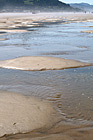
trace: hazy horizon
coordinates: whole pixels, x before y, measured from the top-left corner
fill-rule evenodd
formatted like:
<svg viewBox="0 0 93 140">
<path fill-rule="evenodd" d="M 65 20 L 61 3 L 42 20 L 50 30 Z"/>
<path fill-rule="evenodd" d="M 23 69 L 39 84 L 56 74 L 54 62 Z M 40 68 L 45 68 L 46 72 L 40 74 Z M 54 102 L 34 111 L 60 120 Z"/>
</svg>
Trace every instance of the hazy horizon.
<svg viewBox="0 0 93 140">
<path fill-rule="evenodd" d="M 93 1 L 91 0 L 58 0 L 65 3 L 88 3 L 93 5 Z"/>
</svg>

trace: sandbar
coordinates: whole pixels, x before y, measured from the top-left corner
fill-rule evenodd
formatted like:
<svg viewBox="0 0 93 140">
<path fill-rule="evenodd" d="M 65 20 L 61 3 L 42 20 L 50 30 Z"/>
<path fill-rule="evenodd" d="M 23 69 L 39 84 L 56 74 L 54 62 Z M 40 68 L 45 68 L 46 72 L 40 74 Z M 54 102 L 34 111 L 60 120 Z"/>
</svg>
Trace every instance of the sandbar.
<svg viewBox="0 0 93 140">
<path fill-rule="evenodd" d="M 0 30 L 1 32 L 5 32 L 8 33 L 6 32 L 11 33 L 20 33 L 29 32 L 26 30 L 15 30 L 17 29 L 13 30 L 11 30 L 5 29 L 7 30 L 3 29 L 5 30 Z"/>
<path fill-rule="evenodd" d="M 86 31 L 80 31 L 83 33 L 93 33 L 93 30 L 88 30 Z"/>
<path fill-rule="evenodd" d="M 16 69 L 22 70 L 35 71 L 51 70 L 58 70 L 72 68 L 84 67 L 89 66 L 93 66 L 93 63 L 89 63 L 81 62 L 80 61 L 67 59 L 54 57 L 40 56 L 28 56 L 24 57 L 21 57 L 13 59 L 0 61 L 0 66 L 1 68 Z"/>
</svg>

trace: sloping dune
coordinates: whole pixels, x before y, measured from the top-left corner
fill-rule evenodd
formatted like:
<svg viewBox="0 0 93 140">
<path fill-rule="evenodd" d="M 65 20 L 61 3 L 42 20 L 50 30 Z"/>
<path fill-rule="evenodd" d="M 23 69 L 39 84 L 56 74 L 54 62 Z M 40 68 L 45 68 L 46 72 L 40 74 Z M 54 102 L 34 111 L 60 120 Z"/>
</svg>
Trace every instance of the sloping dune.
<svg viewBox="0 0 93 140">
<path fill-rule="evenodd" d="M 13 69 L 25 70 L 34 71 L 49 70 L 57 70 L 71 68 L 82 67 L 89 66 L 93 66 L 93 63 L 86 63 L 74 60 L 72 60 L 61 58 L 52 57 L 40 56 L 29 56 L 25 57 L 21 57 L 9 60 L 0 61 L 0 67 L 4 68 Z"/>
<path fill-rule="evenodd" d="M 16 93 L 4 92 L 0 92 L 0 137 L 5 135 L 8 134 L 25 133 L 31 131 L 35 129 L 43 128 L 43 129 L 48 127 L 48 128 L 54 124 L 54 123 L 58 121 L 59 117 L 58 117 L 59 115 L 55 110 L 51 103 L 48 102 L 43 100 L 38 99 L 31 97 L 20 95 Z"/>
</svg>

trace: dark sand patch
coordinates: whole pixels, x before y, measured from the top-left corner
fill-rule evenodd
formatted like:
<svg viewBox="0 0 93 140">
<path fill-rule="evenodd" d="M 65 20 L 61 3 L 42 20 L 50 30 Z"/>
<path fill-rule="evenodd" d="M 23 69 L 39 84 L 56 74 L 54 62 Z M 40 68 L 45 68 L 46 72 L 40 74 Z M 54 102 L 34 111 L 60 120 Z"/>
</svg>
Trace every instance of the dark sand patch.
<svg viewBox="0 0 93 140">
<path fill-rule="evenodd" d="M 77 48 L 81 48 L 84 49 L 84 50 L 76 50 L 68 51 L 70 50 L 66 51 L 57 51 L 44 53 L 41 53 L 41 55 L 72 55 L 77 53 L 87 51 L 85 49 L 87 49 L 87 47 L 85 46 L 80 46 Z"/>
<path fill-rule="evenodd" d="M 34 138 L 26 138 L 28 139 L 24 138 L 20 139 L 21 140 L 75 140 L 69 136 L 60 134 L 50 134 L 52 135 L 42 137 Z"/>
<path fill-rule="evenodd" d="M 0 29 L 0 33 L 1 35 L 7 33 L 6 31 L 1 31 Z"/>
<path fill-rule="evenodd" d="M 78 48 L 87 49 L 89 48 L 86 46 L 77 46 Z"/>
</svg>

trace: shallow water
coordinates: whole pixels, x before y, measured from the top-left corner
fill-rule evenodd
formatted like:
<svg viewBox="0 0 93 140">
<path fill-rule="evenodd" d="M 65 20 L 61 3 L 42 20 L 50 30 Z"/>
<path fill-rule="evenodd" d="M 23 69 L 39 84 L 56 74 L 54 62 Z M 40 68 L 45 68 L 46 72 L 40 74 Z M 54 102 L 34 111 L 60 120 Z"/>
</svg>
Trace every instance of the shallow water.
<svg viewBox="0 0 93 140">
<path fill-rule="evenodd" d="M 91 123 L 93 123 L 93 67 L 87 67 L 85 68 L 70 69 L 64 70 L 48 71 L 34 72 L 4 69 L 0 69 L 0 90 L 17 92 L 25 95 L 29 95 L 38 97 L 46 99 L 52 102 L 54 102 L 57 107 L 57 109 L 66 119 L 68 121 L 70 120 L 71 123 L 77 123 L 75 122 L 82 124 L 83 120 L 86 125 Z M 0 38 L 7 38 L 7 40 L 1 41 L 0 42 L 0 60 L 10 59 L 21 56 L 27 56 L 44 55 L 60 57 L 79 60 L 87 62 L 93 62 L 93 34 L 83 33 L 80 32 L 82 31 L 91 29 L 90 28 L 86 26 L 92 26 L 92 25 L 93 23 L 89 22 L 83 22 L 81 23 L 58 24 L 54 25 L 47 25 L 44 27 L 37 28 L 33 28 L 33 31 L 31 31 L 24 33 L 9 33 L 1 35 L 0 34 Z"/>
<path fill-rule="evenodd" d="M 90 22 L 84 22 L 80 23 L 74 23 L 64 24 L 48 25 L 44 26 L 46 27 L 34 28 L 33 31 L 22 33 L 9 33 L 2 35 L 0 35 L 0 38 L 4 38 L 8 39 L 4 41 L 0 41 L 0 59 L 2 60 L 6 59 L 10 59 L 21 56 L 26 56 L 45 55 L 56 56 L 61 57 L 79 60 L 90 62 L 93 62 L 93 34 L 85 33 L 81 33 L 81 31 L 88 30 L 90 29 L 90 27 L 85 27 L 87 26 L 92 26 L 92 23 Z M 32 28 L 28 28 L 28 30 L 32 30 Z M 91 31 L 93 28 L 91 27 Z"/>
</svg>

